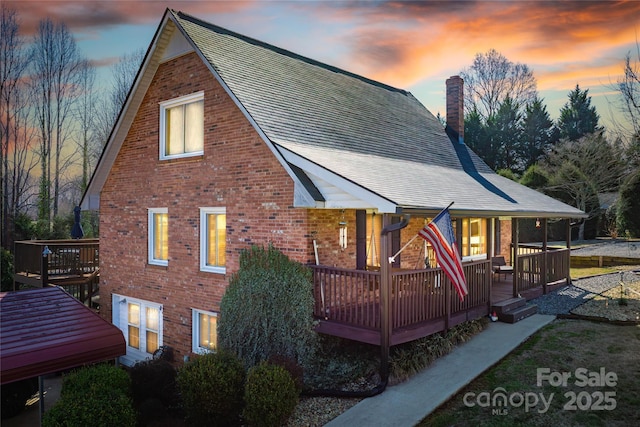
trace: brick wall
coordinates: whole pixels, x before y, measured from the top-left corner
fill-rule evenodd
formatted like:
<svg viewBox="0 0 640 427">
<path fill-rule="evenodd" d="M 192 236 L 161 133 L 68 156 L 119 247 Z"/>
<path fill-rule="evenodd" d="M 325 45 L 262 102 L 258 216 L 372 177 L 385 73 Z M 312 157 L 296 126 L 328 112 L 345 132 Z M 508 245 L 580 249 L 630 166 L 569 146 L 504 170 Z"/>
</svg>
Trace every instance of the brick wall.
<svg viewBox="0 0 640 427">
<path fill-rule="evenodd" d="M 510 263 L 511 255 L 512 229 L 512 220 L 499 220 L 500 224 L 500 247 L 498 253 L 495 255 L 503 255 L 507 263 Z"/>
<path fill-rule="evenodd" d="M 163 304 L 163 343 L 174 347 L 179 359 L 191 349 L 191 308 L 217 311 L 230 274 L 237 269 L 240 251 L 252 244 L 272 244 L 293 259 L 305 263 L 314 261 L 312 241 L 318 240 L 321 262 L 330 265 L 348 263 L 355 267 L 355 211 L 344 212 L 350 228 L 348 248 L 344 251 L 339 248 L 338 222 L 343 214 L 339 211 L 312 211 L 293 207 L 294 193 L 292 180 L 250 124 L 195 54 L 189 54 L 160 65 L 101 193 L 100 223 L 101 277 L 101 300 L 103 316 L 111 321 L 111 295 L 115 293 Z M 159 162 L 159 102 L 196 92 L 204 90 L 205 132 L 204 156 Z M 227 275 L 199 272 L 199 207 L 225 207 L 227 216 Z M 169 219 L 169 261 L 166 267 L 147 265 L 147 208 L 168 207 Z"/>
</svg>

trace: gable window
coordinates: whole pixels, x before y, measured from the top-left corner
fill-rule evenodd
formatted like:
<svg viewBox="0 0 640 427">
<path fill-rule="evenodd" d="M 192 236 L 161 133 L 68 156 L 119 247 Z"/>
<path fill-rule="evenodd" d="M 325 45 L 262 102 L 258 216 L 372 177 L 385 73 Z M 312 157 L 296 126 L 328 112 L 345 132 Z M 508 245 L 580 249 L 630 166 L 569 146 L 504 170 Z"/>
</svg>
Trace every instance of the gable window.
<svg viewBox="0 0 640 427">
<path fill-rule="evenodd" d="M 148 301 L 113 294 L 112 300 L 113 304 L 112 321 L 123 333 L 126 343 L 126 354 L 123 358 L 123 363 L 128 366 L 132 365 L 136 362 L 150 358 L 153 354 L 162 344 L 162 305 Z"/>
<path fill-rule="evenodd" d="M 217 348 L 217 313 L 193 309 L 192 310 L 192 352 L 200 354 L 213 351 Z"/>
<path fill-rule="evenodd" d="M 160 265 L 164 266 L 168 265 L 168 208 L 150 208 L 148 211 L 148 260 L 149 264 Z"/>
<path fill-rule="evenodd" d="M 160 160 L 202 155 L 204 143 L 204 93 L 203 91 L 160 103 Z"/>
<path fill-rule="evenodd" d="M 220 208 L 204 207 L 200 209 L 200 270 L 204 271 L 224 274 L 226 270 L 226 212 L 225 208 Z"/>
</svg>

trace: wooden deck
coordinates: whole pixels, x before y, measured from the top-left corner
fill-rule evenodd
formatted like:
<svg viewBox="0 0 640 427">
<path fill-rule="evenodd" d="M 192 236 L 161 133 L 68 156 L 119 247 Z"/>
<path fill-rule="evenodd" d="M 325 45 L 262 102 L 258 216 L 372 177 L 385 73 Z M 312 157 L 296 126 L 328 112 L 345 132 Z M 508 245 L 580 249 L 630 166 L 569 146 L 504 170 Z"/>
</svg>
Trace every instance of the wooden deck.
<svg viewBox="0 0 640 427">
<path fill-rule="evenodd" d="M 488 315 L 492 304 L 514 297 L 514 279 L 516 283 L 515 294 L 530 299 L 541 295 L 567 283 L 569 263 L 569 249 L 555 249 L 547 252 L 532 250 L 520 255 L 513 274 L 493 274 L 489 260 L 482 260 L 463 264 L 469 293 L 461 302 L 449 280 L 439 268 L 424 270 L 396 270 L 391 273 L 391 345 L 396 345 L 446 330 L 459 323 Z M 313 273 L 315 306 L 314 315 L 318 322 L 316 331 L 375 345 L 381 344 L 381 279 L 379 271 L 350 270 L 324 266 L 311 266 Z"/>
<path fill-rule="evenodd" d="M 391 297 L 391 345 L 399 344 L 417 339 L 449 328 L 459 323 L 487 315 L 490 307 L 490 293 L 491 273 L 488 260 L 464 264 L 469 294 L 461 301 L 447 278 L 440 269 L 398 271 L 392 272 Z M 351 339 L 376 345 L 380 344 L 381 330 L 381 278 L 379 272 L 341 269 L 323 266 L 313 266 L 315 301 L 314 313 L 319 322 L 317 328 L 319 332 Z"/>
<path fill-rule="evenodd" d="M 15 260 L 14 290 L 52 286 L 60 286 L 77 299 L 87 306 L 95 305 L 95 300 L 99 290 L 99 241 L 95 239 L 83 239 L 79 240 L 20 241 L 15 242 Z M 45 259 L 44 255 L 45 248 L 49 249 L 50 253 Z"/>
</svg>

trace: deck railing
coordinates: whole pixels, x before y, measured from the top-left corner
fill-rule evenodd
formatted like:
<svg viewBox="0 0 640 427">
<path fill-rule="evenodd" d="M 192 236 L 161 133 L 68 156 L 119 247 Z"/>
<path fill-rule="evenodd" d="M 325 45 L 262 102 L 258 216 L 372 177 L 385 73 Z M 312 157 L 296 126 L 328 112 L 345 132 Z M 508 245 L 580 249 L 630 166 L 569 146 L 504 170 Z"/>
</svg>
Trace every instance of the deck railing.
<svg viewBox="0 0 640 427">
<path fill-rule="evenodd" d="M 313 272 L 314 294 L 315 303 L 314 310 L 314 315 L 320 318 L 328 319 L 374 329 L 380 329 L 379 303 L 380 299 L 380 273 L 375 271 L 353 270 L 322 266 L 311 266 Z"/>
<path fill-rule="evenodd" d="M 15 242 L 15 270 L 16 274 L 35 275 L 41 275 L 43 252 L 46 246 L 52 252 L 48 257 L 48 272 L 49 276 L 85 273 L 91 273 L 97 270 L 99 265 L 99 239 L 82 239 L 80 240 L 44 240 L 22 241 Z"/>
<path fill-rule="evenodd" d="M 423 270 L 400 270 L 392 272 L 391 296 L 392 316 L 392 328 L 396 329 L 444 318 L 447 314 L 451 315 L 481 306 L 488 306 L 490 295 L 490 261 L 484 260 L 463 264 L 467 280 L 468 294 L 461 302 L 454 290 L 449 290 L 450 302 L 447 308 L 446 289 L 452 285 L 440 268 Z M 370 329 L 380 329 L 380 303 L 381 279 L 379 271 L 351 270 L 325 266 L 310 266 L 313 272 L 314 292 L 315 301 L 314 315 L 319 318 Z"/>
<path fill-rule="evenodd" d="M 518 260 L 517 277 L 515 277 L 517 290 L 522 291 L 532 289 L 543 285 L 543 271 L 546 270 L 546 284 L 557 282 L 567 278 L 569 273 L 570 250 L 566 248 L 551 248 L 545 253 L 541 248 L 527 247 L 527 255 L 519 255 Z M 544 259 L 546 255 L 546 269 L 544 265 Z"/>
<path fill-rule="evenodd" d="M 35 287 L 39 288 L 51 285 L 61 286 L 68 292 L 87 306 L 95 306 L 93 299 L 98 293 L 99 287 L 99 239 L 81 239 L 79 240 L 43 240 L 21 241 L 15 242 L 15 251 L 14 290 Z M 51 253 L 46 257 L 47 265 L 46 274 L 42 274 L 44 262 L 43 254 L 47 247 Z"/>
</svg>

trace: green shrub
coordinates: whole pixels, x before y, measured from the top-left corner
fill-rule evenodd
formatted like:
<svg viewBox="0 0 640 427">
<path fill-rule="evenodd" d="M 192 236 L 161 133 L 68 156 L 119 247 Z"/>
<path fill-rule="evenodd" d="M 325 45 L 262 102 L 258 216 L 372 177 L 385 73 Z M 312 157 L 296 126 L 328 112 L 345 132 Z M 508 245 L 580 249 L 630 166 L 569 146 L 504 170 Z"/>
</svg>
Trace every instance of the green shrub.
<svg viewBox="0 0 640 427">
<path fill-rule="evenodd" d="M 305 366 L 314 353 L 316 334 L 313 328 L 313 300 L 311 271 L 299 263 L 292 261 L 286 256 L 271 246 L 264 248 L 255 246 L 241 252 L 238 271 L 232 275 L 229 285 L 221 301 L 221 313 L 218 326 L 219 345 L 236 353 L 243 361 L 248 368 L 276 354 L 296 359 L 300 365 Z"/>
<path fill-rule="evenodd" d="M 107 427 L 132 427 L 136 425 L 136 414 L 129 396 L 130 382 L 128 374 L 122 369 L 108 365 L 98 365 L 78 370 L 65 377 L 63 381 L 60 398 L 53 407 L 44 414 L 42 427 L 69 427 L 84 426 Z"/>
<path fill-rule="evenodd" d="M 243 394 L 245 374 L 243 363 L 231 352 L 220 351 L 199 356 L 184 365 L 178 372 L 177 380 L 187 418 L 191 425 L 238 425 L 243 405 Z"/>
<path fill-rule="evenodd" d="M 484 317 L 479 319 L 465 322 L 457 325 L 445 332 L 439 333 L 413 341 L 392 347 L 390 358 L 391 371 L 390 376 L 390 383 L 393 384 L 401 382 L 421 371 L 437 359 L 449 353 L 455 346 L 468 340 L 486 328 L 488 324 L 488 319 Z"/>
<path fill-rule="evenodd" d="M 630 175 L 620 187 L 619 197 L 617 205 L 617 223 L 618 235 L 623 236 L 627 236 L 640 237 L 640 196 L 640 168 Z"/>
<path fill-rule="evenodd" d="M 131 379 L 133 403 L 138 412 L 139 424 L 146 425 L 153 421 L 161 420 L 171 414 L 180 416 L 180 403 L 176 380 L 177 371 L 168 361 L 164 360 L 151 359 L 137 363 L 128 371 Z"/>
<path fill-rule="evenodd" d="M 378 346 L 367 344 L 332 336 L 322 335 L 319 340 L 320 344 L 313 361 L 304 371 L 304 381 L 306 389 L 338 389 L 360 378 L 367 377 L 379 371 L 380 361 L 379 363 L 380 350 Z"/>
<path fill-rule="evenodd" d="M 304 383 L 304 371 L 302 367 L 298 364 L 296 360 L 285 356 L 279 355 L 272 355 L 268 360 L 269 364 L 276 365 L 283 367 L 291 376 L 299 394 L 303 391 Z"/>
<path fill-rule="evenodd" d="M 106 364 L 100 364 L 78 369 L 69 374 L 64 378 L 61 390 L 61 397 L 80 395 L 92 392 L 100 392 L 104 390 L 113 390 L 126 396 L 130 396 L 131 388 L 131 381 L 127 372 L 114 366 Z"/>
<path fill-rule="evenodd" d="M 4 248 L 0 248 L 0 264 L 1 262 L 0 271 L 1 272 L 0 291 L 2 292 L 13 291 L 14 271 L 14 258 L 12 253 Z"/>
<path fill-rule="evenodd" d="M 298 393 L 293 379 L 287 370 L 280 366 L 271 364 L 267 362 L 263 362 L 249 370 L 247 377 L 244 396 L 245 401 L 244 418 L 250 426 L 262 426 L 266 427 L 281 426 L 292 413 L 298 403 Z"/>
</svg>

